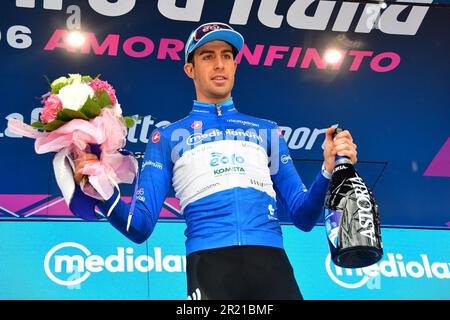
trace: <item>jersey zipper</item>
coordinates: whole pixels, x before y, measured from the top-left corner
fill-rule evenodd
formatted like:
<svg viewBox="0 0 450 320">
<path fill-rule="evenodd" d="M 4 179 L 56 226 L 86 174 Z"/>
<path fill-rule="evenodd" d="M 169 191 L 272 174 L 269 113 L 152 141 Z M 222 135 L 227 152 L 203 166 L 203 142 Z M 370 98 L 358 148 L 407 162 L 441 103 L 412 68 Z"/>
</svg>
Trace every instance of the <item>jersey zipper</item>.
<svg viewBox="0 0 450 320">
<path fill-rule="evenodd" d="M 216 108 L 218 117 L 221 117 L 222 115 L 222 109 L 221 111 L 222 106 L 218 104 L 216 104 Z"/>
<path fill-rule="evenodd" d="M 241 236 L 240 223 L 239 221 L 240 217 L 238 205 L 237 198 L 237 193 L 236 188 L 233 188 L 234 202 L 234 207 L 236 214 L 236 221 L 237 243 L 240 247 L 241 245 Z"/>
<path fill-rule="evenodd" d="M 233 192 L 234 202 L 233 204 L 235 213 L 236 225 L 236 235 L 237 245 L 241 246 L 241 239 L 239 218 L 239 213 L 237 201 L 237 193 L 235 189 L 236 188 L 233 188 Z M 225 141 L 226 137 L 225 130 L 223 123 L 222 112 L 222 106 L 219 104 L 215 104 L 216 108 L 218 120 L 220 123 L 220 127 L 223 133 L 222 137 Z"/>
</svg>

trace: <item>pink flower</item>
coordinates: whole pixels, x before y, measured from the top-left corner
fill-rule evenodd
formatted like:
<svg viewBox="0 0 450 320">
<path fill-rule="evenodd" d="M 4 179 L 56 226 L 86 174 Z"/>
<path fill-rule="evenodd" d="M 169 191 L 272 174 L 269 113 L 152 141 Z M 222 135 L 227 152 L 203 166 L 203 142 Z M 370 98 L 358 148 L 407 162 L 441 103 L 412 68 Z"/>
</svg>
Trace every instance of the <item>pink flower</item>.
<svg viewBox="0 0 450 320">
<path fill-rule="evenodd" d="M 57 114 L 63 107 L 62 108 L 62 103 L 58 96 L 54 94 L 50 94 L 47 98 L 44 103 L 44 107 L 41 113 L 41 120 L 45 123 L 51 122 L 52 121 L 56 119 Z"/>
<path fill-rule="evenodd" d="M 117 99 L 115 94 L 115 90 L 108 82 L 97 79 L 96 79 L 89 83 L 90 87 L 94 90 L 95 94 L 99 94 L 98 93 L 103 90 L 106 91 L 114 106 L 117 102 Z"/>
</svg>

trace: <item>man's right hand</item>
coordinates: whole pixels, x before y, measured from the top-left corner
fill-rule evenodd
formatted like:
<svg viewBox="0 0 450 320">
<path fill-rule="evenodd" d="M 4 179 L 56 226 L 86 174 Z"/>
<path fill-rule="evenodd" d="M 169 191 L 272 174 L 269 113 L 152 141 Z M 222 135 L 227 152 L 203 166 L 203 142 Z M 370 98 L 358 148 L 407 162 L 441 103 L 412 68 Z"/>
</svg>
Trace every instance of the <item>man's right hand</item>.
<svg viewBox="0 0 450 320">
<path fill-rule="evenodd" d="M 74 177 L 76 183 L 79 184 L 82 180 L 84 175 L 83 172 L 85 166 L 91 164 L 98 162 L 99 160 L 96 155 L 95 155 L 91 153 L 82 153 L 78 152 L 75 161 L 74 159 L 75 164 L 75 168 Z"/>
</svg>

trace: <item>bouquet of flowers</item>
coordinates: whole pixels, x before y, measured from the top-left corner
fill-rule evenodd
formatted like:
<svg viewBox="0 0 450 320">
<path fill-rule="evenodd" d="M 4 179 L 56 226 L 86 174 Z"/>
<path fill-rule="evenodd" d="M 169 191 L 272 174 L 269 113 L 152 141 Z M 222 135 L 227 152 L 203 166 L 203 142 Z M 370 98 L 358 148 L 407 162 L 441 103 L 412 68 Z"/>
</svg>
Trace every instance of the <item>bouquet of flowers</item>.
<svg viewBox="0 0 450 320">
<path fill-rule="evenodd" d="M 135 158 L 120 151 L 125 145 L 126 139 L 127 127 L 131 127 L 135 124 L 133 117 L 124 117 L 113 87 L 107 82 L 97 77 L 93 78 L 89 76 L 70 73 L 68 77 L 60 77 L 51 83 L 49 92 L 42 96 L 43 109 L 40 114 L 40 121 L 28 125 L 16 119 L 9 119 L 8 128 L 14 133 L 35 139 L 35 151 L 39 154 L 51 152 L 56 152 L 53 163 L 56 180 L 70 209 L 77 215 L 89 220 L 94 218 L 92 214 L 86 215 L 80 208 L 79 203 L 74 205 L 72 200 L 76 198 L 92 205 L 96 202 L 92 198 L 102 200 L 110 199 L 119 183 L 133 183 L 137 173 L 138 164 Z M 84 177 L 79 186 L 75 184 L 73 177 L 76 162 L 88 152 L 96 154 L 100 161 L 85 166 L 83 170 Z"/>
</svg>

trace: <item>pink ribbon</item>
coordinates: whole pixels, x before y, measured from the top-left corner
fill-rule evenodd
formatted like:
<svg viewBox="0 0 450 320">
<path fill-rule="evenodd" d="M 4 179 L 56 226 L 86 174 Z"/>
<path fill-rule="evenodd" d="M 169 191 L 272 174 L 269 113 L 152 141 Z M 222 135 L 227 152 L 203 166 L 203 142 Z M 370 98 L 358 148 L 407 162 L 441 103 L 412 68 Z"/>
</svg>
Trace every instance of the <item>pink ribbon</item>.
<svg viewBox="0 0 450 320">
<path fill-rule="evenodd" d="M 80 150 L 86 150 L 89 144 L 100 144 L 102 152 L 99 161 L 85 166 L 83 170 L 83 174 L 87 175 L 89 183 L 82 184 L 81 187 L 84 193 L 94 198 L 107 200 L 114 194 L 114 187 L 121 183 L 132 184 L 138 169 L 138 164 L 134 157 L 120 154 L 117 150 L 125 146 L 127 130 L 121 119 L 115 115 L 113 109 L 108 108 L 104 108 L 99 116 L 89 121 L 78 119 L 73 119 L 59 128 L 51 132 L 39 132 L 34 128 L 16 119 L 9 119 L 8 123 L 8 127 L 13 133 L 35 139 L 35 149 L 36 153 L 41 154 L 51 152 L 58 152 L 69 147 L 68 151 L 75 147 Z M 71 157 L 72 170 L 74 161 L 72 152 L 67 152 Z"/>
</svg>

